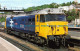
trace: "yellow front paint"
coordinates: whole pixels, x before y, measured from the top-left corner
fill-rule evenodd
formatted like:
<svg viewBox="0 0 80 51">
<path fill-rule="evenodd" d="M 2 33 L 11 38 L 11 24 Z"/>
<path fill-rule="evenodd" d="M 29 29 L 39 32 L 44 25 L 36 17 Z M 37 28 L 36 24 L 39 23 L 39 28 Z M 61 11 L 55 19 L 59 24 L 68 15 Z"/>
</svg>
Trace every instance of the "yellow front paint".
<svg viewBox="0 0 80 51">
<path fill-rule="evenodd" d="M 68 22 L 65 21 L 49 21 L 49 22 L 40 22 L 40 15 L 37 15 L 35 16 L 35 33 L 37 33 L 37 32 L 39 33 L 38 36 L 40 36 L 43 37 L 47 39 L 47 37 L 48 35 L 67 35 L 68 34 Z M 37 21 L 37 16 L 38 16 L 39 18 L 38 18 L 39 20 Z M 54 29 L 52 30 L 51 27 Z M 39 25 L 37 26 L 37 25 Z M 51 26 L 52 25 L 52 26 Z"/>
<path fill-rule="evenodd" d="M 39 22 L 40 24 L 39 20 L 40 22 L 40 15 L 35 15 L 35 32 L 39 32 L 40 28 Z M 37 18 L 38 16 L 38 20 L 37 22 Z"/>
</svg>

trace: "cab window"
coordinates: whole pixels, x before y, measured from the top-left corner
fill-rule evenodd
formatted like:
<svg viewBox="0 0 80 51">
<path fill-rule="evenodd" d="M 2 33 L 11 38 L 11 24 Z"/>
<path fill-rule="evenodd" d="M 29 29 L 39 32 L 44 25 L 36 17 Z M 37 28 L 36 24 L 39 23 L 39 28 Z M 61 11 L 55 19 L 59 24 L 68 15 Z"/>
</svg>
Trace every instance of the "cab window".
<svg viewBox="0 0 80 51">
<path fill-rule="evenodd" d="M 41 15 L 40 18 L 40 22 L 45 22 L 45 18 L 44 15 Z"/>
<path fill-rule="evenodd" d="M 38 16 L 37 14 L 37 16 L 37 23 L 39 19 Z"/>
</svg>

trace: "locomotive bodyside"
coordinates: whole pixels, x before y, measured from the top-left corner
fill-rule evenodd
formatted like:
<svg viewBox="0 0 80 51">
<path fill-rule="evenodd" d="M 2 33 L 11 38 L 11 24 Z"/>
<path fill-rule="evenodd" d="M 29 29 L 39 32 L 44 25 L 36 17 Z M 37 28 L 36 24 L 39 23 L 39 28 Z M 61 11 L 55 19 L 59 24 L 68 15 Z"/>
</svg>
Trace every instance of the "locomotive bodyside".
<svg viewBox="0 0 80 51">
<path fill-rule="evenodd" d="M 28 33 L 35 34 L 35 15 L 29 15 L 31 16 L 26 16 L 14 17 L 11 19 L 10 17 L 6 19 L 6 26 L 8 30 L 18 31 L 21 32 Z"/>
</svg>

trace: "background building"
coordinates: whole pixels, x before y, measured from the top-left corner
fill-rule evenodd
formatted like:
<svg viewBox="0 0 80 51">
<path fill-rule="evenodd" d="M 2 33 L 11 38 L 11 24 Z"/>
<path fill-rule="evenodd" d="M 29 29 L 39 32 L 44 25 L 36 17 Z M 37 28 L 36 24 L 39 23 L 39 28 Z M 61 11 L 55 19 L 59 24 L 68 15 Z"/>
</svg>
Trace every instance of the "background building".
<svg viewBox="0 0 80 51">
<path fill-rule="evenodd" d="M 78 3 L 78 0 L 75 0 L 73 1 Z"/>
<path fill-rule="evenodd" d="M 76 9 L 75 5 L 71 4 L 73 5 L 67 6 L 61 6 L 57 8 L 62 9 L 66 11 L 73 10 L 71 9 Z"/>
</svg>

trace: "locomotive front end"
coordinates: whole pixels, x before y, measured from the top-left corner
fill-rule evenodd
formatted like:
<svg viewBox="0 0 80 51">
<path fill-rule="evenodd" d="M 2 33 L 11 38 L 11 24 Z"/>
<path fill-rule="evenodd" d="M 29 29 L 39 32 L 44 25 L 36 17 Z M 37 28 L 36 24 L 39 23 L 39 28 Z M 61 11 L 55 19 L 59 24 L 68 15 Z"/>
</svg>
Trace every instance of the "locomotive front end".
<svg viewBox="0 0 80 51">
<path fill-rule="evenodd" d="M 67 45 L 67 41 L 70 37 L 68 34 L 68 22 L 64 21 L 54 21 L 56 22 L 52 21 L 54 22 L 47 22 L 49 26 L 48 30 L 49 29 L 48 31 L 47 38 L 49 44 L 52 44 L 52 40 L 54 42 L 56 42 L 54 44 L 57 44 L 55 45 L 60 46 L 62 44 L 64 46 L 69 46 Z M 49 43 L 50 41 L 51 43 Z M 53 23 L 55 24 L 52 24 Z"/>
<path fill-rule="evenodd" d="M 66 43 L 66 39 L 69 39 L 71 37 L 69 36 L 68 35 L 68 22 L 66 20 L 66 16 L 63 14 L 47 14 L 43 15 L 40 15 L 39 21 L 41 22 L 38 22 L 38 26 L 39 24 L 38 28 L 35 29 L 40 31 L 39 32 L 38 36 L 44 37 L 47 41 L 47 45 L 50 41 L 56 42 L 54 44 L 56 43 L 57 46 L 60 46 L 60 43 L 64 45 L 65 46 L 66 46 L 65 43 Z"/>
</svg>

